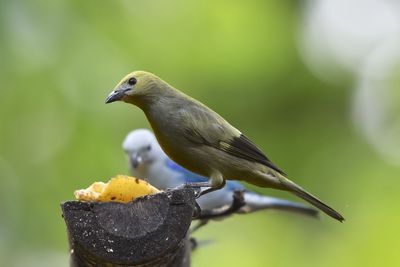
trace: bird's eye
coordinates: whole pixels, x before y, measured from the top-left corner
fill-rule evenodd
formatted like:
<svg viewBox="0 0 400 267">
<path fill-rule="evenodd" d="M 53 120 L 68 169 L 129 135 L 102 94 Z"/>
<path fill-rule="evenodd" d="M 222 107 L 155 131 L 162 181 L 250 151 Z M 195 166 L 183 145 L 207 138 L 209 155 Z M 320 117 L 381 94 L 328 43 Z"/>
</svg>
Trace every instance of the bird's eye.
<svg viewBox="0 0 400 267">
<path fill-rule="evenodd" d="M 151 150 L 151 145 L 150 145 L 146 147 L 146 150 L 149 151 Z"/>
<path fill-rule="evenodd" d="M 136 78 L 133 77 L 129 79 L 128 82 L 129 85 L 135 85 L 137 82 Z"/>
</svg>

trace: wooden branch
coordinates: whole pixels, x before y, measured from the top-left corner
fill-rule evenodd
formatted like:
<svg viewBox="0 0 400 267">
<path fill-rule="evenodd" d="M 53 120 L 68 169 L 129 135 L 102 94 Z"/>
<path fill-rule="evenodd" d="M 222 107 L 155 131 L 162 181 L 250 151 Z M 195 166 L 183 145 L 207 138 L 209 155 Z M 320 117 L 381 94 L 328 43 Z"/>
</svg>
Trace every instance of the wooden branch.
<svg viewBox="0 0 400 267">
<path fill-rule="evenodd" d="M 196 208 L 195 195 L 193 189 L 179 189 L 139 198 L 129 203 L 108 202 L 104 203 L 95 203 L 72 201 L 65 202 L 61 205 L 64 219 L 67 226 L 71 255 L 71 266 L 156 266 L 167 266 L 186 267 L 190 266 L 190 257 L 191 245 L 187 234 Z"/>
<path fill-rule="evenodd" d="M 237 191 L 234 195 L 232 205 L 213 210 L 201 210 L 195 200 L 196 196 L 194 189 L 184 188 L 164 192 L 139 198 L 129 203 L 109 202 L 91 202 L 69 201 L 61 205 L 64 219 L 66 223 L 69 240 L 71 267 L 102 266 L 137 266 L 144 267 L 151 266 L 156 267 L 160 266 L 189 267 L 191 250 L 196 244 L 196 240 L 190 238 L 188 230 L 193 219 L 197 219 L 201 221 L 197 227 L 204 225 L 208 220 L 225 217 L 237 212 L 244 204 L 243 192 Z"/>
</svg>

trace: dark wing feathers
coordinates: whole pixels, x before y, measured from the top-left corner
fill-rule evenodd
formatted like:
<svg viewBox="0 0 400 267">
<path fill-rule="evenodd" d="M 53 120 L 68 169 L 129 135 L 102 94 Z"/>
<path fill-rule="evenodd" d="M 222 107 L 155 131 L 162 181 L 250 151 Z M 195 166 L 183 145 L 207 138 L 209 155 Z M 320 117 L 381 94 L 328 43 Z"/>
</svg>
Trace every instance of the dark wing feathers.
<svg viewBox="0 0 400 267">
<path fill-rule="evenodd" d="M 263 152 L 254 145 L 245 135 L 241 134 L 240 137 L 235 137 L 228 142 L 222 142 L 229 145 L 221 145 L 220 149 L 234 156 L 242 158 L 250 161 L 254 161 L 264 165 L 278 172 L 283 175 L 287 175 L 283 171 L 276 166 L 267 158 Z"/>
<path fill-rule="evenodd" d="M 248 138 L 228 123 L 221 117 L 206 107 L 199 104 L 197 105 L 191 105 L 181 109 L 179 113 L 180 116 L 183 121 L 182 124 L 187 126 L 183 131 L 186 138 L 194 143 L 211 146 L 234 156 L 262 164 L 274 170 L 283 175 L 286 174 L 276 166 L 264 155 L 262 151 L 255 146 Z"/>
</svg>

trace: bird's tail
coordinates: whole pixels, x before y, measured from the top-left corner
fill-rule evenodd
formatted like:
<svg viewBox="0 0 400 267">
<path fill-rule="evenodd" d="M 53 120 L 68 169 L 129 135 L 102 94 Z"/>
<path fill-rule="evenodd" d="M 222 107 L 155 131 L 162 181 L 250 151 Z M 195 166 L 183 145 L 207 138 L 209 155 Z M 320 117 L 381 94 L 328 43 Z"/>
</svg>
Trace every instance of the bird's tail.
<svg viewBox="0 0 400 267">
<path fill-rule="evenodd" d="M 290 201 L 272 197 L 263 196 L 253 192 L 244 192 L 244 198 L 246 205 L 240 209 L 240 212 L 246 213 L 261 210 L 271 209 L 276 210 L 282 210 L 286 211 L 300 214 L 312 217 L 318 217 L 318 210 L 308 206 Z"/>
<path fill-rule="evenodd" d="M 332 208 L 327 205 L 320 200 L 316 197 L 309 193 L 301 187 L 288 179 L 281 175 L 279 175 L 279 179 L 282 184 L 285 188 L 285 190 L 289 191 L 308 202 L 316 207 L 331 217 L 341 222 L 345 220 L 343 216 Z"/>
</svg>

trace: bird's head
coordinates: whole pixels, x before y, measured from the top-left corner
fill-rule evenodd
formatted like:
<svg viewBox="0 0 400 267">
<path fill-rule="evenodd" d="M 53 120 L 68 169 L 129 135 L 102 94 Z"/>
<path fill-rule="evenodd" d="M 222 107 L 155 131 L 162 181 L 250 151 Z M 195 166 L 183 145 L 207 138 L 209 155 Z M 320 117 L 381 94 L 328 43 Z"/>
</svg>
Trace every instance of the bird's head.
<svg viewBox="0 0 400 267">
<path fill-rule="evenodd" d="M 117 101 L 122 101 L 130 103 L 137 104 L 142 99 L 148 97 L 148 98 L 158 94 L 164 90 L 162 89 L 168 85 L 155 75 L 151 73 L 143 71 L 136 71 L 127 75 L 119 82 L 115 88 L 106 99 L 106 103 L 111 103 Z"/>
<path fill-rule="evenodd" d="M 140 172 L 149 167 L 153 164 L 165 159 L 167 157 L 159 145 L 153 133 L 146 129 L 138 129 L 129 133 L 126 137 L 123 143 L 123 149 L 126 154 L 128 158 L 130 167 L 135 172 Z"/>
</svg>

